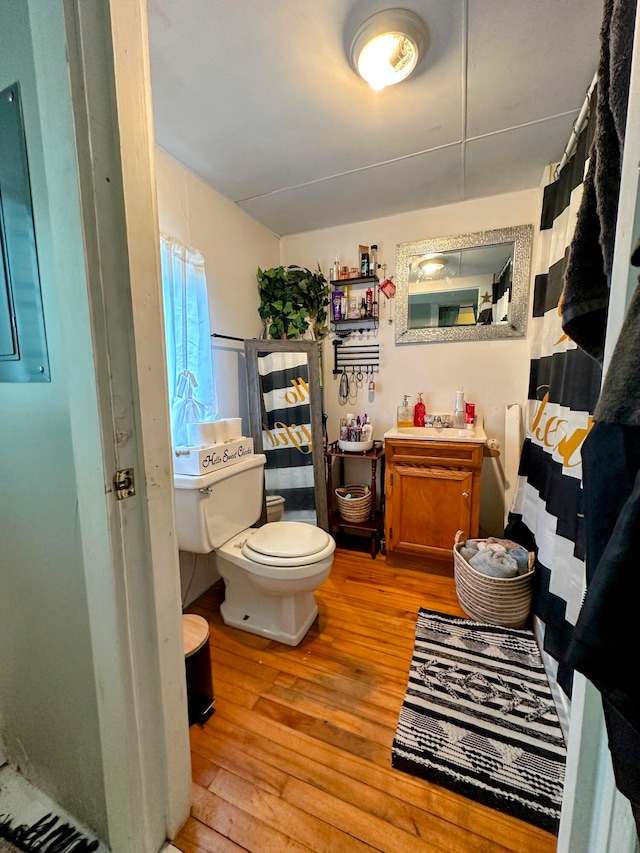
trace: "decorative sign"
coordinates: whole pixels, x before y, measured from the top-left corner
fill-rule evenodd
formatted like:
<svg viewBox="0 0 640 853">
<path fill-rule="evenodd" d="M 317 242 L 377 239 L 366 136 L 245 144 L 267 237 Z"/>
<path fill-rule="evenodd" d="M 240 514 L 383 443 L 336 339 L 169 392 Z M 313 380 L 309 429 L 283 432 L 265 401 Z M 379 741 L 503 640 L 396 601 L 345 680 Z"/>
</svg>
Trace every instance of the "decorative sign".
<svg viewBox="0 0 640 853">
<path fill-rule="evenodd" d="M 244 438 L 214 445 L 205 448 L 197 447 L 176 447 L 174 453 L 174 473 L 199 476 L 224 468 L 240 461 L 246 456 L 253 455 L 254 451 L 253 438 Z"/>
</svg>

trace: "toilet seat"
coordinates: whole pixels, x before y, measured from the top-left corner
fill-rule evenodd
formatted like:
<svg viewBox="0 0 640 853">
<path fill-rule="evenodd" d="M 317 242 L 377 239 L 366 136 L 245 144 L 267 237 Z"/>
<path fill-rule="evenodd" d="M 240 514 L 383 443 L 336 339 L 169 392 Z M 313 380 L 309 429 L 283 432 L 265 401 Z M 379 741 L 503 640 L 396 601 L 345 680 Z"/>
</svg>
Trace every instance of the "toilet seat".
<svg viewBox="0 0 640 853">
<path fill-rule="evenodd" d="M 302 567 L 314 564 L 332 554 L 335 549 L 335 541 L 327 532 L 313 525 L 297 522 L 281 522 L 268 523 L 258 529 L 243 543 L 242 552 L 244 557 L 260 565 L 277 567 L 281 569 Z"/>
<path fill-rule="evenodd" d="M 273 521 L 258 528 L 242 545 L 242 555 L 253 562 L 263 566 L 271 566 L 281 569 L 310 566 L 323 560 L 334 552 L 336 544 L 331 536 L 319 527 L 297 521 Z"/>
<path fill-rule="evenodd" d="M 306 525 L 299 522 L 273 522 L 260 528 L 250 528 L 231 538 L 216 550 L 219 557 L 246 570 L 249 574 L 271 579 L 290 580 L 309 578 L 319 574 L 330 568 L 336 546 L 334 539 L 323 531 L 320 539 L 315 540 L 326 542 L 325 546 L 318 551 L 304 556 L 275 556 L 261 553 L 249 545 L 257 534 L 268 526 L 275 527 L 278 541 L 273 550 L 286 550 L 287 546 L 290 554 L 298 549 L 295 545 L 295 537 L 288 534 L 289 525 L 308 527 L 314 530 L 319 530 L 311 525 Z M 259 537 L 256 543 L 260 548 L 266 547 Z M 288 546 L 283 545 L 282 539 L 289 540 Z"/>
</svg>

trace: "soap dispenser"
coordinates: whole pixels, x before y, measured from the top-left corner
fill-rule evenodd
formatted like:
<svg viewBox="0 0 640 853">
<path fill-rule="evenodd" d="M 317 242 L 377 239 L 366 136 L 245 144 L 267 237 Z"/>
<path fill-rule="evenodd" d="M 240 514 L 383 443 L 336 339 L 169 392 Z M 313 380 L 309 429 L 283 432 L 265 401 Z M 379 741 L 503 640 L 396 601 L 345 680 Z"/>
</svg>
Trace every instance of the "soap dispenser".
<svg viewBox="0 0 640 853">
<path fill-rule="evenodd" d="M 408 402 L 408 395 L 404 395 L 403 404 L 397 408 L 397 426 L 400 428 L 409 427 L 413 427 L 414 423 L 413 416 L 413 407 Z"/>
<path fill-rule="evenodd" d="M 414 408 L 414 412 L 413 425 L 417 427 L 423 427 L 425 424 L 425 416 L 426 408 L 422 398 L 422 392 L 418 392 L 418 400 Z"/>
<path fill-rule="evenodd" d="M 466 407 L 463 390 L 459 389 L 456 393 L 454 412 L 454 428 L 463 429 L 466 427 Z"/>
</svg>

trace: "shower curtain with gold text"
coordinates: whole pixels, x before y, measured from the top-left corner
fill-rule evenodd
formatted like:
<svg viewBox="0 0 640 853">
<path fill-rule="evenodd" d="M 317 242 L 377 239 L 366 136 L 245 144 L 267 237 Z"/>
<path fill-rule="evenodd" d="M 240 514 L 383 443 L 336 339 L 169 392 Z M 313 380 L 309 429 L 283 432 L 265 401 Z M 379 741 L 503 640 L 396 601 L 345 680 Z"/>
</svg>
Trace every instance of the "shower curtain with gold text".
<svg viewBox="0 0 640 853">
<path fill-rule="evenodd" d="M 532 353 L 526 422 L 526 436 L 521 457 L 518 481 L 506 533 L 538 553 L 534 581 L 534 628 L 543 656 L 561 720 L 566 728 L 574 672 L 564 659 L 580 609 L 585 589 L 585 535 L 583 509 L 581 446 L 593 424 L 593 415 L 601 384 L 601 367 L 563 333 L 558 305 L 563 287 L 563 276 L 582 192 L 582 186 L 592 134 L 588 126 L 582 133 L 575 153 L 558 178 L 545 187 L 538 248 L 533 310 L 530 328 L 532 336 Z"/>
</svg>

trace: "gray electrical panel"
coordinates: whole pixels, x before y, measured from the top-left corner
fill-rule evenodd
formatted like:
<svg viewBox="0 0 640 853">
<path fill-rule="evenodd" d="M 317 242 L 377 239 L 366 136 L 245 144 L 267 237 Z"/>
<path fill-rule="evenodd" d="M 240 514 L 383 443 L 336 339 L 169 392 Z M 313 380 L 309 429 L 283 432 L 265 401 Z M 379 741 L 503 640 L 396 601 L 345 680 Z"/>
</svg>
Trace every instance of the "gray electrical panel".
<svg viewBox="0 0 640 853">
<path fill-rule="evenodd" d="M 19 84 L 17 82 L 0 92 L 0 382 L 50 382 L 49 365 L 40 284 L 29 175 Z"/>
</svg>

